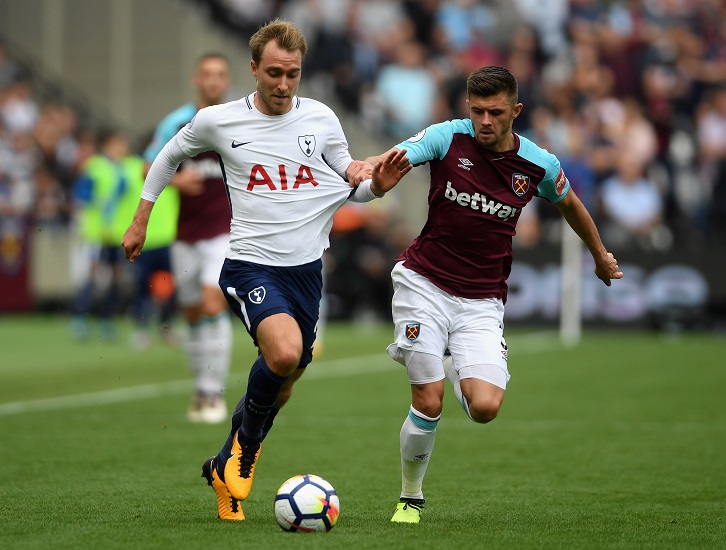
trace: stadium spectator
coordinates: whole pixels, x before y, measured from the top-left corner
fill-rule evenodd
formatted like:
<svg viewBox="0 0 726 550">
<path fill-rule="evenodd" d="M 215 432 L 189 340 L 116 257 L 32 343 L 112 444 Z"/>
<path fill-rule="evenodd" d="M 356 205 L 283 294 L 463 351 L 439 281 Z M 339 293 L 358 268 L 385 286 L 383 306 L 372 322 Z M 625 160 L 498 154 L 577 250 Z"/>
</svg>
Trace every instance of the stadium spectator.
<svg viewBox="0 0 726 550">
<path fill-rule="evenodd" d="M 709 220 L 707 229 L 710 239 L 714 240 L 717 235 L 724 235 L 723 229 L 726 225 L 723 220 L 726 209 L 726 81 L 724 87 L 713 90 L 704 100 L 699 107 L 696 122 L 697 147 L 700 154 L 700 165 L 698 169 L 699 177 L 696 181 L 700 184 L 700 188 L 693 189 L 693 185 L 688 187 L 691 195 L 698 195 L 701 200 L 697 200 L 695 207 L 690 210 L 692 223 L 696 224 L 699 219 Z"/>
<path fill-rule="evenodd" d="M 488 36 L 493 34 L 497 23 L 495 15 L 491 7 L 476 0 L 446 0 L 441 3 L 436 13 L 437 23 L 443 35 L 445 44 L 454 52 L 466 52 L 478 47 L 482 44 L 484 37 Z"/>
<path fill-rule="evenodd" d="M 432 74 L 425 66 L 425 52 L 422 45 L 410 41 L 397 46 L 395 62 L 388 64 L 380 71 L 375 86 L 376 93 L 382 109 L 380 119 L 384 121 L 382 131 L 398 140 L 410 136 L 433 121 L 435 116 L 438 98 L 438 86 Z"/>
<path fill-rule="evenodd" d="M 600 191 L 604 220 L 603 233 L 607 241 L 615 246 L 623 248 L 635 243 L 639 244 L 644 250 L 667 250 L 671 244 L 672 238 L 662 222 L 663 204 L 662 198 L 654 183 L 643 174 L 643 164 L 639 158 L 623 153 L 618 160 L 616 173 L 603 182 Z"/>
<path fill-rule="evenodd" d="M 16 80 L 7 86 L 6 86 L 0 99 L 0 116 L 6 129 L 12 134 L 31 133 L 39 115 L 39 109 L 37 103 L 34 98 L 32 87 L 30 81 L 26 78 Z"/>
<path fill-rule="evenodd" d="M 38 202 L 36 216 L 36 221 L 45 228 L 50 224 L 60 226 L 67 221 L 70 214 L 69 195 L 74 180 L 79 173 L 79 169 L 88 156 L 80 147 L 77 136 L 78 130 L 78 119 L 76 113 L 70 106 L 47 101 L 40 109 L 40 115 L 33 131 L 33 137 L 40 154 L 40 160 L 37 171 L 38 188 L 37 192 Z"/>
<path fill-rule="evenodd" d="M 545 2 L 538 0 L 515 0 L 514 2 L 521 18 L 536 30 L 542 48 L 548 57 L 554 56 L 567 48 L 566 25 L 569 14 L 568 0 L 549 0 Z M 596 0 L 570 0 L 570 4 L 576 5 L 580 3 L 594 2 Z"/>
</svg>

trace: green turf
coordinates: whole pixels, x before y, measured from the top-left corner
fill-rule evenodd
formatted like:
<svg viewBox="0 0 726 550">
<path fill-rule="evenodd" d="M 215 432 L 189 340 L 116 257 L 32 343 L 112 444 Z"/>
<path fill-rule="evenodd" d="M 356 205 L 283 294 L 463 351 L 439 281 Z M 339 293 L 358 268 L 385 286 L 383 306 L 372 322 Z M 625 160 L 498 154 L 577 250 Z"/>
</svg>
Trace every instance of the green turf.
<svg viewBox="0 0 726 550">
<path fill-rule="evenodd" d="M 182 352 L 157 345 L 148 353 L 134 353 L 126 344 L 128 327 L 122 325 L 118 343 L 110 344 L 95 339 L 83 345 L 70 342 L 66 318 L 0 317 L 0 548 L 395 548 L 544 548 L 548 549 L 619 548 L 726 548 L 726 361 L 726 340 L 720 335 L 663 336 L 650 333 L 588 332 L 579 348 L 564 350 L 550 338 L 521 331 L 508 332 L 512 380 L 499 419 L 484 427 L 469 422 L 449 394 L 425 486 L 427 505 L 420 526 L 390 524 L 400 485 L 398 433 L 409 403 L 406 374 L 383 353 L 392 333 L 388 326 L 363 329 L 341 324 L 327 327 L 323 356 L 310 367 L 264 445 L 253 491 L 244 508 L 249 520 L 240 524 L 217 521 L 214 495 L 199 476 L 202 461 L 217 451 L 226 436 L 226 426 L 193 426 L 184 421 L 191 387 L 172 382 L 188 378 Z M 288 476 L 306 472 L 319 474 L 334 484 L 341 498 L 341 518 L 332 533 L 315 535 L 283 533 L 271 513 L 275 490 Z M 238 328 L 228 402 L 233 406 L 245 382 L 245 368 L 255 354 L 247 336 Z M 139 392 L 99 393 L 139 385 Z"/>
</svg>

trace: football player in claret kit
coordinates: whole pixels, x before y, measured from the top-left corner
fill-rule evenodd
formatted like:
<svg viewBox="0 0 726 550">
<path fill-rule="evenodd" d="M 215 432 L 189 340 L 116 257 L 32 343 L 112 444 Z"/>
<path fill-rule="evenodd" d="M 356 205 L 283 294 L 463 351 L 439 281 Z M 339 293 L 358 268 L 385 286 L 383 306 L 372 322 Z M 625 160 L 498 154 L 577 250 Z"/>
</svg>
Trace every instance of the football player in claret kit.
<svg viewBox="0 0 726 550">
<path fill-rule="evenodd" d="M 436 123 L 388 151 L 406 150 L 412 165 L 430 163 L 429 216 L 419 236 L 404 251 L 392 272 L 394 292 L 392 307 L 396 341 L 387 348 L 391 356 L 406 367 L 412 391 L 412 403 L 400 433 L 402 490 L 392 522 L 418 523 L 424 502 L 422 483 L 433 450 L 436 427 L 442 410 L 445 378 L 449 379 L 466 414 L 475 422 L 486 423 L 497 417 L 509 378 L 507 348 L 503 334 L 503 317 L 512 258 L 512 240 L 521 209 L 536 196 L 553 202 L 593 255 L 596 276 L 607 285 L 623 276 L 614 257 L 604 247 L 591 217 L 572 189 L 556 157 L 512 131 L 513 122 L 523 108 L 517 99 L 517 81 L 503 67 L 485 67 L 470 74 L 467 83 L 469 118 Z M 372 163 L 382 157 L 370 157 Z"/>
<path fill-rule="evenodd" d="M 232 415 L 232 429 L 220 452 L 205 462 L 201 473 L 216 492 L 220 519 L 244 520 L 240 501 L 248 497 L 262 442 L 281 407 L 290 397 L 293 386 L 311 362 L 322 289 L 322 253 L 328 245 L 333 213 L 348 200 L 368 201 L 387 192 L 412 168 L 403 150 L 392 152 L 374 166 L 362 161 L 352 161 L 340 122 L 331 109 L 317 101 L 296 96 L 307 46 L 301 31 L 286 21 L 274 20 L 257 31 L 250 40 L 252 74 L 257 82 L 256 91 L 236 101 L 203 109 L 165 145 L 150 168 L 136 215 L 124 238 L 125 255 L 132 261 L 142 250 L 148 218 L 156 198 L 174 174 L 179 163 L 206 150 L 217 153 L 232 213 L 231 236 L 219 282 L 230 306 L 243 323 L 260 351 L 250 371 L 247 390 Z"/>
<path fill-rule="evenodd" d="M 188 362 L 195 379 L 195 395 L 188 412 L 190 422 L 213 424 L 223 422 L 229 416 L 223 394 L 230 367 L 232 346 L 232 325 L 226 300 L 217 283 L 230 235 L 230 217 L 229 204 L 218 159 L 214 152 L 203 151 L 184 161 L 171 179 L 172 186 L 179 191 L 179 207 L 176 240 L 171 246 L 170 261 L 176 285 L 176 299 L 187 324 L 187 335 L 184 344 Z M 193 82 L 197 96 L 196 101 L 185 104 L 166 116 L 157 127 L 152 140 L 144 154 L 148 168 L 165 146 L 196 114 L 199 109 L 225 102 L 231 83 L 228 60 L 220 53 L 206 53 L 197 60 Z"/>
</svg>

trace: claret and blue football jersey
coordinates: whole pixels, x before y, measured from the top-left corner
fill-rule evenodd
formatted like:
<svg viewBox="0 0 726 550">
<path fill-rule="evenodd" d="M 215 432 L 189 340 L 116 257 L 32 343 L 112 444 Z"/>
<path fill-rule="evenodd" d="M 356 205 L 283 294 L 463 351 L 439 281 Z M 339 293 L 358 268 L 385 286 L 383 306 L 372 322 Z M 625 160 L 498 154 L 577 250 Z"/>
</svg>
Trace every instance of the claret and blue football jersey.
<svg viewBox="0 0 726 550">
<path fill-rule="evenodd" d="M 230 232 L 230 216 L 229 207 L 221 171 L 215 152 L 207 151 L 186 160 L 180 165 L 179 170 L 193 169 L 202 175 L 204 182 L 201 192 L 195 195 L 180 194 L 177 234 L 177 240 L 192 243 L 213 238 Z M 166 116 L 157 127 L 153 138 L 144 153 L 144 157 L 147 162 L 152 163 L 166 143 L 174 137 L 177 132 L 193 119 L 198 110 L 194 103 L 188 103 Z"/>
<path fill-rule="evenodd" d="M 537 195 L 554 203 L 560 201 L 569 190 L 569 183 L 556 157 L 527 139 L 515 134 L 515 149 L 502 152 L 489 151 L 478 143 L 471 119 L 459 119 L 433 125 L 397 145 L 397 149 L 405 149 L 412 165 L 429 163 L 431 176 L 428 200 L 428 218 L 420 234 L 401 255 L 404 265 L 426 277 L 445 292 L 464 298 L 506 298 L 508 278 L 512 261 L 512 241 L 521 209 Z"/>
</svg>

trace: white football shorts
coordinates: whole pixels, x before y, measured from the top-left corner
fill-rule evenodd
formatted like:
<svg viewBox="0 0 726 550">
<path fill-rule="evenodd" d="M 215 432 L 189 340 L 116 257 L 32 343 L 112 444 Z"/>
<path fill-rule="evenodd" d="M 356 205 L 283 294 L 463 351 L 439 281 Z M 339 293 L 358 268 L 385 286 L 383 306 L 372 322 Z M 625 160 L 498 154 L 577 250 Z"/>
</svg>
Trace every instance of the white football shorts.
<svg viewBox="0 0 726 550">
<path fill-rule="evenodd" d="M 386 349 L 392 358 L 407 367 L 409 378 L 412 384 L 425 384 L 444 379 L 443 358 L 445 354 L 451 354 L 454 367 L 461 378 L 478 378 L 505 389 L 510 377 L 507 366 L 508 352 L 503 333 L 504 304 L 499 298 L 473 299 L 456 297 L 443 291 L 421 275 L 405 267 L 401 261 L 392 270 L 393 289 L 392 312 L 395 329 L 395 341 Z M 413 361 L 406 365 L 405 357 L 407 350 L 434 355 L 439 361 L 425 361 L 426 365 L 418 365 Z"/>
<path fill-rule="evenodd" d="M 218 287 L 219 277 L 229 243 L 229 234 L 222 234 L 213 238 L 192 243 L 177 241 L 172 244 L 171 251 L 171 264 L 177 290 L 177 299 L 179 304 L 184 307 L 202 303 L 202 287 L 207 286 Z"/>
</svg>

